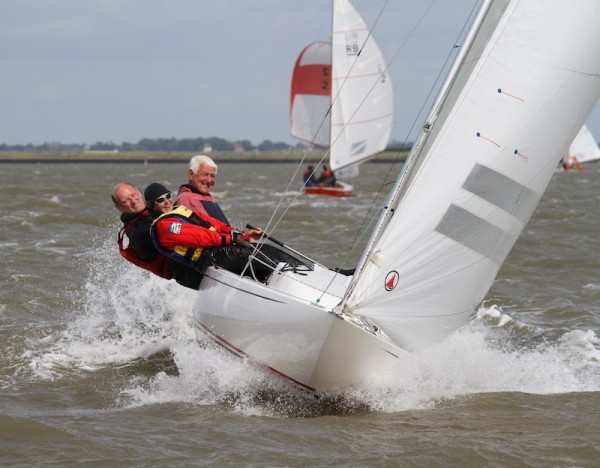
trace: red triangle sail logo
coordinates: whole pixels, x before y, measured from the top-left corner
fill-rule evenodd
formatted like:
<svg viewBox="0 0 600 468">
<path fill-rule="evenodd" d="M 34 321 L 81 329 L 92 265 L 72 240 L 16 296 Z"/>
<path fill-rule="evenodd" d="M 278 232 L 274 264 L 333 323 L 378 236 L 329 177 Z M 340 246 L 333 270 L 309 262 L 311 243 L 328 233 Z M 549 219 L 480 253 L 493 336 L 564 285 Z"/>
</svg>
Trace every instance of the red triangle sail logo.
<svg viewBox="0 0 600 468">
<path fill-rule="evenodd" d="M 393 270 L 387 274 L 385 281 L 385 287 L 386 291 L 392 291 L 396 286 L 398 282 L 399 275 L 397 271 Z"/>
</svg>

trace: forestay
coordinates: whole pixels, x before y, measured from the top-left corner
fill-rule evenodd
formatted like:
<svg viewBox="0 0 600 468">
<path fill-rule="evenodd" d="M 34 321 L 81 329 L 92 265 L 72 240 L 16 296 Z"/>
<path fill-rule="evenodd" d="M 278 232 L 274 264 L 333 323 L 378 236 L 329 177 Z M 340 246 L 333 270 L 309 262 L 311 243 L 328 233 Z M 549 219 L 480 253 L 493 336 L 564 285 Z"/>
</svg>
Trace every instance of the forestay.
<svg viewBox="0 0 600 468">
<path fill-rule="evenodd" d="M 597 50 L 600 43 L 600 3 L 596 0 L 523 0 L 490 2 L 481 12 L 451 76 L 407 162 L 407 171 L 391 193 L 386 209 L 359 265 L 359 271 L 343 305 L 345 312 L 366 316 L 406 349 L 415 349 L 441 339 L 468 317 L 483 299 L 504 260 L 535 209 L 559 161 L 598 99 L 600 90 L 600 55 Z"/>
</svg>

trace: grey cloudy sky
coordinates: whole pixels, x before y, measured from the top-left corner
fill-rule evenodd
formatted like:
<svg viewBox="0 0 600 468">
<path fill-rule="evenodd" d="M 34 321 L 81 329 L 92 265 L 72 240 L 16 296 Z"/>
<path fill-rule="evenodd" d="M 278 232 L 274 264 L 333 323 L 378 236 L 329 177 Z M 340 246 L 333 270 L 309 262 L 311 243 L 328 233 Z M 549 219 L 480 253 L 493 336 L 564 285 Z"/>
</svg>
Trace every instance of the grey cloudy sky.
<svg viewBox="0 0 600 468">
<path fill-rule="evenodd" d="M 256 145 L 265 139 L 295 143 L 289 131 L 289 94 L 292 69 L 298 53 L 309 43 L 316 40 L 329 40 L 331 24 L 331 0 L 2 0 L 0 20 L 0 64 L 1 70 L 0 143 L 15 144 L 53 142 L 90 144 L 97 142 L 136 142 L 143 138 L 188 138 L 216 136 L 232 140 L 248 139 Z M 414 123 L 423 123 L 418 114 L 453 44 L 475 4 L 476 0 L 352 0 L 369 27 L 375 24 L 373 34 L 388 62 L 395 92 L 395 119 L 391 138 L 403 142 Z M 597 108 L 588 123 L 593 135 L 600 137 L 600 112 Z M 415 30 L 415 25 L 431 3 L 431 9 Z"/>
</svg>

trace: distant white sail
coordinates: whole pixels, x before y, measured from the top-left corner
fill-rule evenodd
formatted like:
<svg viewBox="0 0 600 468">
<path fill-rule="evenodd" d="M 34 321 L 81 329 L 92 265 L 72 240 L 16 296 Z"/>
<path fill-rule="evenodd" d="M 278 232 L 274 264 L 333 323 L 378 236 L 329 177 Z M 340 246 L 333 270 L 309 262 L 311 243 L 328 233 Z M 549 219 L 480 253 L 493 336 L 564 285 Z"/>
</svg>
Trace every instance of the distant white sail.
<svg viewBox="0 0 600 468">
<path fill-rule="evenodd" d="M 361 17 L 347 0 L 335 0 L 334 5 L 332 47 L 332 101 L 330 167 L 334 170 L 362 162 L 385 149 L 389 140 L 393 118 L 393 92 L 391 82 L 383 56 Z"/>
<path fill-rule="evenodd" d="M 579 132 L 570 146 L 564 158 L 565 162 L 573 164 L 574 163 L 585 163 L 600 160 L 600 147 L 587 126 L 588 125 L 584 125 Z"/>
</svg>

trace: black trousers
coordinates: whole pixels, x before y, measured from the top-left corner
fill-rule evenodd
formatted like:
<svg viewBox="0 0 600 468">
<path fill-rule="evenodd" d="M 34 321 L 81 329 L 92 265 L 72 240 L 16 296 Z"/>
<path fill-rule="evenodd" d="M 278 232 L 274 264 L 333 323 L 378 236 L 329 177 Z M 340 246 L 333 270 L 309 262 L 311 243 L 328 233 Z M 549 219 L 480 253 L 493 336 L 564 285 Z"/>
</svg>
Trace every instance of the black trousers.
<svg viewBox="0 0 600 468">
<path fill-rule="evenodd" d="M 172 261 L 170 269 L 173 277 L 180 285 L 197 290 L 204 275 L 206 268 L 210 265 L 214 265 L 232 272 L 255 278 L 259 281 L 264 281 L 272 272 L 279 262 L 284 262 L 296 265 L 303 263 L 276 247 L 269 244 L 262 244 L 259 251 L 254 252 L 253 247 L 248 247 L 233 245 L 218 247 L 205 248 L 196 268 L 182 262 Z M 251 267 L 246 265 L 254 253 L 251 263 Z"/>
</svg>

